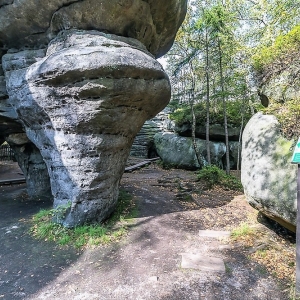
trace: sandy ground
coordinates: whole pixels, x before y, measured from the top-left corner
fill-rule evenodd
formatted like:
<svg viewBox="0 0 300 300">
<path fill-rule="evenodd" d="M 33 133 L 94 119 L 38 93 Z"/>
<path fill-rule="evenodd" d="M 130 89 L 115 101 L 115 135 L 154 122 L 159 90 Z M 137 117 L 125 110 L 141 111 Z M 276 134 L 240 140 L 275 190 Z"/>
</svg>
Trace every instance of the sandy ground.
<svg viewBox="0 0 300 300">
<path fill-rule="evenodd" d="M 138 204 L 139 214 L 130 228 L 128 235 L 115 244 L 80 251 L 72 248 L 62 249 L 52 243 L 34 240 L 28 233 L 31 216 L 42 208 L 51 207 L 51 202 L 29 201 L 26 192 L 26 185 L 0 186 L 0 237 L 1 241 L 0 254 L 0 299 L 112 299 L 162 300 L 205 299 L 209 300 L 220 299 L 236 300 L 247 299 L 259 299 L 285 300 L 289 298 L 279 282 L 266 272 L 262 270 L 261 266 L 249 260 L 239 244 L 233 244 L 223 240 L 199 236 L 199 230 L 231 230 L 253 213 L 253 209 L 246 203 L 244 196 L 228 192 L 224 193 L 217 190 L 210 192 L 198 192 L 194 173 L 180 170 L 163 170 L 158 166 L 153 164 L 140 170 L 124 174 L 121 184 L 123 188 L 132 194 Z M 221 259 L 224 263 L 225 271 L 219 272 L 213 270 L 182 268 L 182 254 L 202 255 Z"/>
</svg>

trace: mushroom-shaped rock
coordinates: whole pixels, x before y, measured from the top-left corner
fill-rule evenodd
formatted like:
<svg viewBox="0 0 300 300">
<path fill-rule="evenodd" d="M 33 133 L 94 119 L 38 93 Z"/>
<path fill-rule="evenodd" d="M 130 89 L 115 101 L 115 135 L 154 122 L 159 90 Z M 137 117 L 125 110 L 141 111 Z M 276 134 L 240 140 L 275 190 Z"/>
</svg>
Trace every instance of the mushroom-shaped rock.
<svg viewBox="0 0 300 300">
<path fill-rule="evenodd" d="M 100 221 L 106 218 L 113 210 L 118 198 L 118 187 L 133 140 L 145 121 L 155 115 L 166 106 L 170 98 L 170 86 L 168 78 L 161 66 L 155 59 L 166 53 L 172 45 L 176 33 L 185 15 L 187 0 L 156 1 L 152 0 L 54 0 L 46 2 L 39 0 L 27 0 L 11 1 L 0 2 L 0 51 L 7 52 L 2 58 L 2 65 L 4 72 L 9 105 L 13 108 L 29 139 L 39 150 L 46 164 L 50 178 L 55 208 L 62 208 L 57 221 L 69 227 L 96 220 Z"/>
<path fill-rule="evenodd" d="M 7 81 L 7 89 L 11 103 L 25 126 L 27 135 L 39 149 L 48 167 L 54 199 L 54 207 L 64 207 L 65 211 L 58 221 L 69 227 L 95 220 L 104 220 L 113 210 L 118 198 L 118 187 L 133 140 L 147 118 L 151 118 L 166 106 L 170 97 L 170 86 L 168 78 L 161 66 L 138 40 L 92 31 L 65 31 L 50 43 L 46 56 L 29 67 L 19 69 L 20 62 L 25 60 L 32 54 L 29 50 L 13 54 L 7 54 L 2 58 Z"/>
</svg>

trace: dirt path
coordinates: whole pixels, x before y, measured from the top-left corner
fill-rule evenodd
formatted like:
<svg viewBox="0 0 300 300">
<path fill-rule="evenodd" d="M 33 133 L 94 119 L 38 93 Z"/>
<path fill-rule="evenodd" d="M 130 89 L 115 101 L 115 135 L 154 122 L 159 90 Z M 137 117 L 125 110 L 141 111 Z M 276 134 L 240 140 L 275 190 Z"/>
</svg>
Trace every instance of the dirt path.
<svg viewBox="0 0 300 300">
<path fill-rule="evenodd" d="M 118 243 L 109 246 L 86 250 L 79 252 L 73 249 L 61 250 L 51 243 L 33 240 L 28 234 L 30 216 L 42 207 L 48 207 L 50 203 L 28 201 L 24 192 L 24 185 L 9 187 L 1 187 L 0 208 L 2 216 L 0 220 L 0 236 L 2 245 L 0 249 L 0 299 L 116 299 L 120 300 L 127 299 L 158 299 L 163 300 L 204 299 L 211 300 L 226 299 L 230 300 L 251 299 L 278 299 L 283 300 L 288 298 L 279 285 L 268 273 L 262 271 L 261 267 L 247 259 L 247 254 L 243 252 L 238 244 L 230 244 L 224 240 L 207 236 L 199 236 L 199 230 L 228 231 L 235 227 L 254 211 L 245 201 L 243 195 L 223 194 L 217 191 L 212 194 L 198 193 L 193 173 L 180 170 L 165 171 L 154 165 L 123 176 L 122 186 L 138 200 L 139 216 L 132 225 L 128 235 Z M 199 257 L 216 259 L 218 263 L 205 267 Z M 194 260 L 191 266 L 196 268 L 189 268 L 190 259 Z M 192 199 L 187 195 L 194 195 Z"/>
</svg>

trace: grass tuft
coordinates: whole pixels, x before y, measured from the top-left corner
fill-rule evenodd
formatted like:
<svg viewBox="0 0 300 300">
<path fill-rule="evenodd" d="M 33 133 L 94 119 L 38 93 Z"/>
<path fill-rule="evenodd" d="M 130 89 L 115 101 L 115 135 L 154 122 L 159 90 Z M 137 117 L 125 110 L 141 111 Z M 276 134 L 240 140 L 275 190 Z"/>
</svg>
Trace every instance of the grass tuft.
<svg viewBox="0 0 300 300">
<path fill-rule="evenodd" d="M 238 239 L 238 238 L 253 234 L 254 232 L 253 228 L 250 227 L 249 224 L 245 223 L 241 223 L 239 227 L 235 228 L 231 233 L 231 237 L 234 239 Z"/>
<path fill-rule="evenodd" d="M 91 246 L 96 246 L 102 244 L 106 244 L 119 239 L 127 233 L 128 226 L 137 215 L 138 211 L 136 205 L 132 197 L 128 192 L 121 190 L 119 194 L 118 204 L 114 212 L 109 219 L 102 224 L 95 224 L 78 226 L 73 229 L 66 228 L 59 224 L 53 222 L 53 217 L 56 211 L 52 209 L 48 210 L 43 209 L 33 216 L 32 221 L 33 224 L 30 231 L 34 237 L 41 240 L 54 242 L 61 246 L 72 246 L 77 248 L 81 248 Z"/>
</svg>

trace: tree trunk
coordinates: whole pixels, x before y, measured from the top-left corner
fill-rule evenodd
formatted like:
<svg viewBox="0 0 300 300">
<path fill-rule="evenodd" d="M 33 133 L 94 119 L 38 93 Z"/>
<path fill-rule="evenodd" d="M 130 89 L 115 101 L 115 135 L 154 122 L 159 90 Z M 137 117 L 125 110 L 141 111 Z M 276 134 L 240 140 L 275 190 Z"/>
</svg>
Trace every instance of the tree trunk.
<svg viewBox="0 0 300 300">
<path fill-rule="evenodd" d="M 207 159 L 208 165 L 211 165 L 210 146 L 210 99 L 210 88 L 209 83 L 210 85 L 209 76 L 209 54 L 208 39 L 208 35 L 207 30 L 206 28 L 205 38 L 205 42 L 206 62 L 206 88 L 207 86 L 206 93 L 206 141 Z"/>
<path fill-rule="evenodd" d="M 239 171 L 240 160 L 241 156 L 241 150 L 242 134 L 244 125 L 245 111 L 245 104 L 248 94 L 247 96 L 247 92 L 246 92 L 243 99 L 242 103 L 241 112 L 242 119 L 241 120 L 241 125 L 239 134 L 238 149 L 237 167 L 237 171 Z"/>
<path fill-rule="evenodd" d="M 226 174 L 229 175 L 230 173 L 230 166 L 229 151 L 230 151 L 229 147 L 228 128 L 227 120 L 226 101 L 225 93 L 224 80 L 223 71 L 222 60 L 222 56 L 220 40 L 218 40 L 219 63 L 220 72 L 221 86 L 222 97 L 223 107 L 224 129 L 225 131 L 225 135 L 226 155 Z"/>
<path fill-rule="evenodd" d="M 196 141 L 196 133 L 195 135 L 196 127 L 196 118 L 194 109 L 195 91 L 195 78 L 192 65 L 190 65 L 190 66 L 192 73 L 192 82 L 191 97 L 189 97 L 189 102 L 192 114 L 192 139 L 193 147 L 195 152 L 196 158 L 200 168 L 204 167 L 207 164 L 204 157 L 203 156 L 198 150 L 197 144 Z"/>
</svg>

